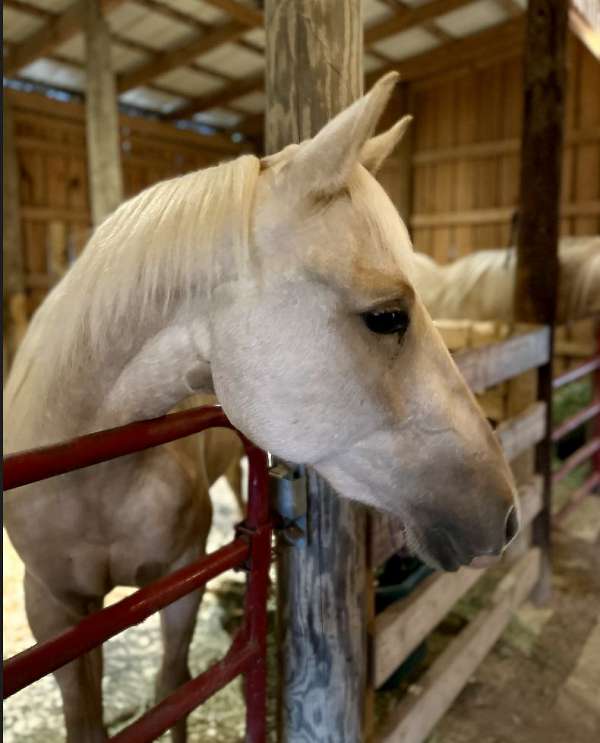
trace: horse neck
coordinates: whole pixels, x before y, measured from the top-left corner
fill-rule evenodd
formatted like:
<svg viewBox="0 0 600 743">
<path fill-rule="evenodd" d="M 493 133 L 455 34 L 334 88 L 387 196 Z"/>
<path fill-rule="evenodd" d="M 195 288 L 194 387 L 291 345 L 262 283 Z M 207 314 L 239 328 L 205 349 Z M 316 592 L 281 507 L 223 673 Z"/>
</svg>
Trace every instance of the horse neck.
<svg viewBox="0 0 600 743">
<path fill-rule="evenodd" d="M 120 354 L 121 362 L 113 376 L 96 416 L 96 425 L 109 426 L 164 415 L 190 394 L 212 391 L 208 345 L 208 299 L 199 297 L 192 316 L 188 311 L 176 312 L 163 323 L 149 328 L 142 337 L 124 339 L 124 351 Z M 112 358 L 96 359 L 99 374 L 111 368 Z M 128 351 L 134 344 L 135 352 Z"/>
<path fill-rule="evenodd" d="M 60 330 L 66 317 L 73 312 L 67 275 L 61 296 L 48 298 L 47 305 L 41 308 L 17 357 L 6 392 L 11 418 L 24 421 L 19 433 L 13 430 L 14 449 L 50 443 L 61 439 L 164 414 L 193 392 L 212 391 L 208 346 L 208 318 L 210 314 L 210 291 L 199 291 L 192 302 L 188 300 L 179 306 L 175 303 L 168 313 L 148 312 L 150 320 L 109 328 L 108 340 L 94 347 L 82 343 L 65 362 L 58 363 L 52 347 L 61 344 Z"/>
</svg>

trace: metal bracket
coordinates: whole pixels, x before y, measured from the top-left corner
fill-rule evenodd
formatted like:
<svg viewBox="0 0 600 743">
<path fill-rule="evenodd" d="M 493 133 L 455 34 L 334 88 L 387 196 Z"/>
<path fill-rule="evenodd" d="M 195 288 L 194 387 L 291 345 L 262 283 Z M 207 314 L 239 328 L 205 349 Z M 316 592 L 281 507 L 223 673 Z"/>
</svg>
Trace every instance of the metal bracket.
<svg viewBox="0 0 600 743">
<path fill-rule="evenodd" d="M 294 468 L 280 461 L 269 470 L 270 478 L 270 494 L 271 508 L 280 518 L 279 531 L 285 542 L 290 545 L 298 545 L 303 543 L 306 535 L 307 498 L 306 483 L 306 478 L 301 468 Z"/>
</svg>

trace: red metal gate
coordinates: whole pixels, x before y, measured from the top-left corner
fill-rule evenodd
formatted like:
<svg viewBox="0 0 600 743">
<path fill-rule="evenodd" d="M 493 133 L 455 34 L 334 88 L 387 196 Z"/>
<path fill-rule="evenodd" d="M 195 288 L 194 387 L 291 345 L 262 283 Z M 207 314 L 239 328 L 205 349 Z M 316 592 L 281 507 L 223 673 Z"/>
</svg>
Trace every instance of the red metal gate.
<svg viewBox="0 0 600 743">
<path fill-rule="evenodd" d="M 88 616 L 76 626 L 49 641 L 37 645 L 7 660 L 4 664 L 3 699 L 92 649 L 129 627 L 139 623 L 158 610 L 206 584 L 210 579 L 234 567 L 244 567 L 248 572 L 243 625 L 238 630 L 225 657 L 201 674 L 185 684 L 110 740 L 122 743 L 139 743 L 153 740 L 240 674 L 245 676 L 247 743 L 264 743 L 266 739 L 266 653 L 268 572 L 271 552 L 271 524 L 268 500 L 268 479 L 266 454 L 237 432 L 243 442 L 249 462 L 249 499 L 246 520 L 236 528 L 236 538 L 223 548 L 136 592 L 122 601 Z M 4 490 L 14 488 L 156 446 L 215 427 L 233 428 L 220 407 L 203 407 L 99 432 L 53 446 L 11 455 L 4 459 Z"/>
</svg>

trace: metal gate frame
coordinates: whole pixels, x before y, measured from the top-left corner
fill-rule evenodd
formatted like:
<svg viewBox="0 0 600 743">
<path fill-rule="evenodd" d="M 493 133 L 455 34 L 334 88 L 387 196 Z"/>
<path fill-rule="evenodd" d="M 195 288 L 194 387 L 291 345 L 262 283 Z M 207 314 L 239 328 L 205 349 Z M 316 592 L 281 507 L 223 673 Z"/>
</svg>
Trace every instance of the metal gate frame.
<svg viewBox="0 0 600 743">
<path fill-rule="evenodd" d="M 110 740 L 120 743 L 140 743 L 154 740 L 236 677 L 243 674 L 246 705 L 246 743 L 266 743 L 266 655 L 268 574 L 271 555 L 271 519 L 268 498 L 267 455 L 233 427 L 219 406 L 206 406 L 91 434 L 52 446 L 10 455 L 4 459 L 3 480 L 4 489 L 8 490 L 173 441 L 215 427 L 229 428 L 240 436 L 249 462 L 249 497 L 246 519 L 236 527 L 236 537 L 232 542 L 213 553 L 139 590 L 116 604 L 89 615 L 74 627 L 46 642 L 38 644 L 7 660 L 3 669 L 3 699 L 8 697 L 94 648 L 127 628 L 139 623 L 165 606 L 203 586 L 212 578 L 232 568 L 242 568 L 248 571 L 243 623 L 236 633 L 229 650 L 222 659 L 198 676 L 183 685 Z"/>
</svg>

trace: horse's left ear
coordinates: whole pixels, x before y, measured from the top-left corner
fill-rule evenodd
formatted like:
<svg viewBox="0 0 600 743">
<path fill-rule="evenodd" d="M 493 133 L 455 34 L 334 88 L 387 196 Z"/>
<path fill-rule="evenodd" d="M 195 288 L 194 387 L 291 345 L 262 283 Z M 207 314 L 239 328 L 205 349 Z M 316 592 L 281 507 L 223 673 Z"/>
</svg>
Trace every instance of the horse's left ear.
<svg viewBox="0 0 600 743">
<path fill-rule="evenodd" d="M 294 158 L 291 172 L 312 191 L 331 193 L 340 189 L 344 186 L 352 169 L 360 160 L 360 153 L 371 136 L 399 78 L 398 72 L 390 72 L 382 77 L 365 96 L 359 99 L 329 122 L 314 138 L 302 144 Z"/>
<path fill-rule="evenodd" d="M 370 139 L 364 144 L 360 153 L 360 163 L 375 176 L 386 158 L 390 155 L 402 138 L 412 120 L 412 116 L 406 115 L 392 127 L 386 131 L 379 135 Z"/>
</svg>

